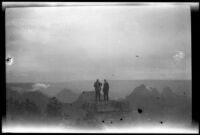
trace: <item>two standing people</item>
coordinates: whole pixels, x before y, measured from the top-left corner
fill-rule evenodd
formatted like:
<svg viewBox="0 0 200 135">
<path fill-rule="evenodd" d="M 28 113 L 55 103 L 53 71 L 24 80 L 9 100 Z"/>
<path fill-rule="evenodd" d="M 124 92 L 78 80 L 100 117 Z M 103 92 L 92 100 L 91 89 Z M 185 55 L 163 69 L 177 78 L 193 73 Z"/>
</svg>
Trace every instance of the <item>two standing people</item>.
<svg viewBox="0 0 200 135">
<path fill-rule="evenodd" d="M 101 96 L 100 92 L 101 94 L 101 89 L 102 83 L 97 79 L 95 83 L 94 84 L 95 91 L 96 101 L 99 100 L 100 102 L 100 94 Z M 104 81 L 103 90 L 104 96 L 104 100 L 107 101 L 109 100 L 108 91 L 109 93 L 109 85 L 107 81 L 105 79 Z"/>
</svg>

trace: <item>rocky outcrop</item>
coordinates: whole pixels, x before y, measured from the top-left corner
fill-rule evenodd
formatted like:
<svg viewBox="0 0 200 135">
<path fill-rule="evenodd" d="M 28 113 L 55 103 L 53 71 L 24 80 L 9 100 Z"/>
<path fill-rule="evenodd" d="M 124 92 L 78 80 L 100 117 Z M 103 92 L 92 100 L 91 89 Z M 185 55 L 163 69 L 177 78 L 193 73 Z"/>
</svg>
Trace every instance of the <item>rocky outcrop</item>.
<svg viewBox="0 0 200 135">
<path fill-rule="evenodd" d="M 95 92 L 93 91 L 83 91 L 81 95 L 79 97 L 73 104 L 76 106 L 78 106 L 85 110 L 99 113 L 112 112 L 129 111 L 130 107 L 129 109 L 129 104 L 128 102 L 120 101 L 111 100 L 107 101 L 103 101 L 103 95 L 101 95 L 101 100 L 100 102 L 95 100 Z"/>
<path fill-rule="evenodd" d="M 58 93 L 55 97 L 60 101 L 64 103 L 71 103 L 75 101 L 78 97 L 78 94 L 75 93 L 70 90 L 66 89 L 64 89 Z"/>
</svg>

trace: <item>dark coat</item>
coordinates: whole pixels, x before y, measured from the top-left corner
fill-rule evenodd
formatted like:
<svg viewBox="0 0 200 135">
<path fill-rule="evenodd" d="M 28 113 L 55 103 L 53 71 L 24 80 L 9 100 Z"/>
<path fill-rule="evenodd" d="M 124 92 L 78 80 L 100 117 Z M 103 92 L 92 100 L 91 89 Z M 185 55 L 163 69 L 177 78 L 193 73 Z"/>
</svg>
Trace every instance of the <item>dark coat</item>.
<svg viewBox="0 0 200 135">
<path fill-rule="evenodd" d="M 100 91 L 101 89 L 102 83 L 98 81 L 97 81 L 94 83 L 94 87 L 96 91 Z"/>
<path fill-rule="evenodd" d="M 106 93 L 109 91 L 109 86 L 108 82 L 105 82 L 103 88 L 103 92 Z"/>
</svg>

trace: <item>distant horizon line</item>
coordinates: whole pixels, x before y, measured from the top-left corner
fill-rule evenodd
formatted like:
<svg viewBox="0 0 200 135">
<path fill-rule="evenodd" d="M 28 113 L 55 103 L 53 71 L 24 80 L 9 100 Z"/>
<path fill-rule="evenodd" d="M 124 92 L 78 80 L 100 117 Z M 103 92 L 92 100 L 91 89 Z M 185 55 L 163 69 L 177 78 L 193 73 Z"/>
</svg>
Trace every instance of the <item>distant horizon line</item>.
<svg viewBox="0 0 200 135">
<path fill-rule="evenodd" d="M 192 81 L 192 79 L 131 79 L 127 80 L 129 79 L 124 80 L 116 79 L 107 79 L 105 80 L 112 81 Z M 36 81 L 38 82 L 34 81 L 29 81 L 25 82 L 19 81 L 20 82 L 15 81 L 17 82 L 12 81 L 8 82 L 7 80 L 6 83 L 60 83 L 75 82 L 79 82 L 92 81 L 96 81 L 96 79 L 92 80 L 80 80 L 66 81 L 61 81 L 57 82 L 53 81 L 55 82 L 51 81 Z M 102 81 L 105 79 L 100 79 L 98 80 Z"/>
</svg>

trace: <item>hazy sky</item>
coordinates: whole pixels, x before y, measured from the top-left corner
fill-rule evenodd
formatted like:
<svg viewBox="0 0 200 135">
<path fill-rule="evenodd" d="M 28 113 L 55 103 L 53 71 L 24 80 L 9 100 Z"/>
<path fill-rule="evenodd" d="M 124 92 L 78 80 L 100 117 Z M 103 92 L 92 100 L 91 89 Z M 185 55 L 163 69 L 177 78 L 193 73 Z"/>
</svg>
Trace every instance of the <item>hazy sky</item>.
<svg viewBox="0 0 200 135">
<path fill-rule="evenodd" d="M 173 5 L 169 6 L 81 6 L 59 7 L 13 8 L 6 8 L 6 55 L 14 58 L 13 64 L 6 64 L 6 77 L 8 82 L 32 82 L 49 81 L 53 82 L 77 80 L 93 80 L 97 78 L 104 79 L 150 79 L 191 79 L 191 26 L 190 9 L 186 6 L 176 6 Z"/>
</svg>

